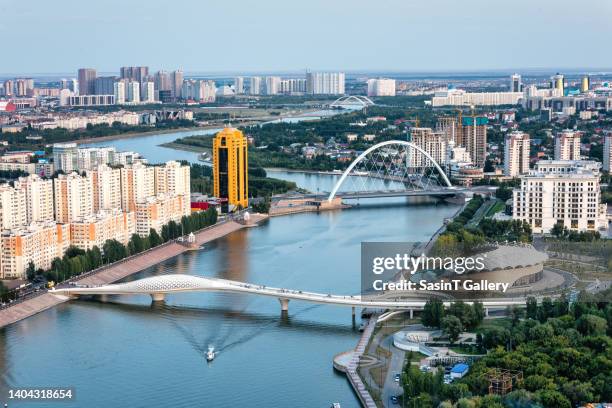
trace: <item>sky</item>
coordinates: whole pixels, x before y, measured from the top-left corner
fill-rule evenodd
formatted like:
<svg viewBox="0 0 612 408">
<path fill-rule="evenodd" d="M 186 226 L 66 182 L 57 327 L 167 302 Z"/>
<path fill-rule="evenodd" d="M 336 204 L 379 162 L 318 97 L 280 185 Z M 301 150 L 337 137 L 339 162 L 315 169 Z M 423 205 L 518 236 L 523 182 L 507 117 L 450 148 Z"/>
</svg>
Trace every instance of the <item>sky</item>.
<svg viewBox="0 0 612 408">
<path fill-rule="evenodd" d="M 101 72 L 118 72 L 120 66 L 147 65 L 153 70 L 163 69 L 205 73 L 300 72 L 311 70 L 438 72 L 525 69 L 530 68 L 612 68 L 612 53 L 609 48 L 612 38 L 612 1 L 604 0 L 368 0 L 258 0 L 148 0 L 0 0 L 0 74 L 73 73 L 80 67 L 92 67 Z"/>
</svg>

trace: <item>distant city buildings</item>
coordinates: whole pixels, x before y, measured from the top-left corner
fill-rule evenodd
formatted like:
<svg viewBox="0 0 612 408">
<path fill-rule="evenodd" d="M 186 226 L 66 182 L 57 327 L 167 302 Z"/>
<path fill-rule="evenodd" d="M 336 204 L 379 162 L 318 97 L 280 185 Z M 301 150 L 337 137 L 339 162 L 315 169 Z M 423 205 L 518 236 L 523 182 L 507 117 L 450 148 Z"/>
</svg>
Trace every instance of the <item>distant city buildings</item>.
<svg viewBox="0 0 612 408">
<path fill-rule="evenodd" d="M 245 93 L 244 81 L 244 77 L 236 77 L 234 80 L 234 91 L 236 95 L 241 95 Z"/>
<path fill-rule="evenodd" d="M 523 92 L 475 92 L 471 93 L 460 89 L 450 89 L 436 92 L 431 102 L 432 107 L 451 106 L 468 106 L 472 105 L 477 106 L 514 105 L 517 105 L 523 97 Z"/>
<path fill-rule="evenodd" d="M 342 72 L 306 72 L 306 90 L 308 94 L 319 95 L 343 95 L 345 92 L 345 74 Z"/>
<path fill-rule="evenodd" d="M 263 91 L 262 84 L 262 78 L 260 77 L 255 76 L 250 78 L 249 83 L 249 94 L 252 95 L 258 95 L 262 94 L 262 89 Z"/>
<path fill-rule="evenodd" d="M 603 161 L 603 170 L 611 174 L 612 164 L 612 133 L 607 133 L 604 137 Z"/>
<path fill-rule="evenodd" d="M 524 91 L 523 90 L 521 75 L 519 74 L 515 73 L 511 75 L 510 81 L 510 92 L 515 93 L 520 92 Z"/>
<path fill-rule="evenodd" d="M 380 97 L 385 96 L 396 96 L 396 81 L 393 79 L 386 79 L 380 78 L 378 79 L 369 79 L 367 82 L 367 95 L 370 96 Z"/>
<path fill-rule="evenodd" d="M 78 70 L 78 87 L 80 95 L 92 95 L 96 93 L 95 90 L 96 70 L 92 68 L 82 68 Z"/>
</svg>

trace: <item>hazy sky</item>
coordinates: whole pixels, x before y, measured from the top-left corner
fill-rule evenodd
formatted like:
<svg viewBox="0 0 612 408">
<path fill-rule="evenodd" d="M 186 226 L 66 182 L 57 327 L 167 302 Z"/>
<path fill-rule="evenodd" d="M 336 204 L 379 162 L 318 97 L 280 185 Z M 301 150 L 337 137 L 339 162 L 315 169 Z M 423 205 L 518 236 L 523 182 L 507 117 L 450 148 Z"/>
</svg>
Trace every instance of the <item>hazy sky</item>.
<svg viewBox="0 0 612 408">
<path fill-rule="evenodd" d="M 123 65 L 149 65 L 153 70 L 182 68 L 186 72 L 300 71 L 306 69 L 377 70 L 413 71 L 434 70 L 439 71 L 532 68 L 612 68 L 611 42 L 612 38 L 612 1 L 606 0 L 330 0 L 306 0 L 298 2 L 287 0 L 167 0 L 163 1 L 105 0 L 0 0 L 0 73 L 39 73 L 72 72 L 79 67 L 93 67 L 102 72 L 113 72 Z"/>
</svg>

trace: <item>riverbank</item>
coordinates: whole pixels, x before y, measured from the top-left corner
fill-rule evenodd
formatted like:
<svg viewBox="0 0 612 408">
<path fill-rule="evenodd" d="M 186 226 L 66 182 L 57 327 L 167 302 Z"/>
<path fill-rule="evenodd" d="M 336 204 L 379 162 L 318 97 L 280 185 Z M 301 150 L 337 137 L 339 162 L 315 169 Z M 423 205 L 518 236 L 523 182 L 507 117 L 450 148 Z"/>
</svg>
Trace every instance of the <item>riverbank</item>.
<svg viewBox="0 0 612 408">
<path fill-rule="evenodd" d="M 192 248 L 172 241 L 125 259 L 83 275 L 72 280 L 81 285 L 101 285 L 110 284 L 188 251 Z M 44 292 L 37 296 L 23 301 L 0 311 L 0 328 L 12 324 L 46 310 L 66 301 L 47 292 Z M 252 214 L 248 223 L 242 223 L 232 220 L 221 222 L 195 233 L 196 245 L 200 246 L 241 229 L 257 225 L 267 219 L 268 215 L 258 214 Z"/>
<path fill-rule="evenodd" d="M 158 135 L 168 134 L 187 131 L 209 130 L 214 129 L 220 129 L 220 127 L 217 123 L 216 125 L 211 125 L 175 128 L 171 129 L 160 129 L 152 128 L 151 131 L 130 132 L 113 135 L 90 138 L 78 139 L 65 142 L 66 143 L 70 143 L 85 144 L 126 139 Z"/>
</svg>

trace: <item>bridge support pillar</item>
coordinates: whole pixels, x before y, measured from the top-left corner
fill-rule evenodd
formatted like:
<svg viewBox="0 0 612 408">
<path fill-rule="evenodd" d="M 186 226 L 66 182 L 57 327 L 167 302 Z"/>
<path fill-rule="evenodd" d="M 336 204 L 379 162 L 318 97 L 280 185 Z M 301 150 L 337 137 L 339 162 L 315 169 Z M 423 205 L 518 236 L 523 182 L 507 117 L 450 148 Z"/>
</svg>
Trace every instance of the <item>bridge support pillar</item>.
<svg viewBox="0 0 612 408">
<path fill-rule="evenodd" d="M 356 307 L 354 306 L 352 306 L 352 318 L 355 319 L 356 313 Z"/>
<path fill-rule="evenodd" d="M 151 293 L 150 295 L 152 299 L 153 302 L 161 302 L 165 300 L 165 293 Z"/>
<path fill-rule="evenodd" d="M 414 317 L 414 311 L 413 309 L 409 309 L 409 313 L 410 319 L 413 319 Z"/>
<path fill-rule="evenodd" d="M 281 306 L 281 311 L 283 312 L 287 312 L 288 310 L 289 299 L 285 298 L 278 298 L 279 301 Z"/>
<path fill-rule="evenodd" d="M 485 316 L 488 317 L 489 315 L 489 308 L 485 308 L 484 312 L 485 310 Z"/>
</svg>

